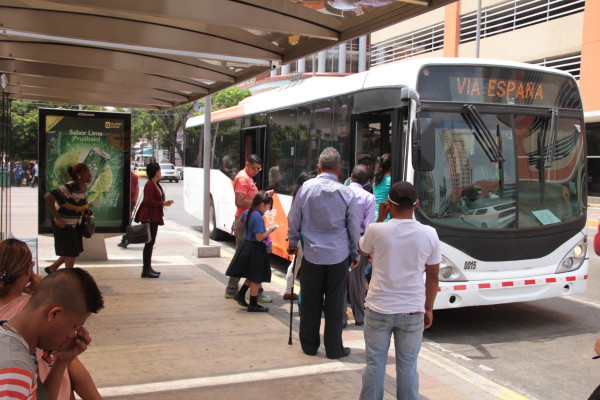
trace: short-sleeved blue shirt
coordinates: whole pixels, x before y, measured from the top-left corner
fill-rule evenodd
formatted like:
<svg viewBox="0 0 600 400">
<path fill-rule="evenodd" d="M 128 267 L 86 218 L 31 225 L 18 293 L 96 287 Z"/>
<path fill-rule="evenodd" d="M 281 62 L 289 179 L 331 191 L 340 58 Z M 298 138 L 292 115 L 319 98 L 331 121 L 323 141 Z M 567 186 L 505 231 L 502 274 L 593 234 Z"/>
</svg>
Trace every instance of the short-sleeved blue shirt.
<svg viewBox="0 0 600 400">
<path fill-rule="evenodd" d="M 253 210 L 249 220 L 247 226 L 244 227 L 244 239 L 250 241 L 256 241 L 256 234 L 266 232 L 264 221 L 262 217 L 263 213 L 258 210 Z M 248 213 L 246 209 L 240 217 L 240 220 L 245 223 Z"/>
</svg>

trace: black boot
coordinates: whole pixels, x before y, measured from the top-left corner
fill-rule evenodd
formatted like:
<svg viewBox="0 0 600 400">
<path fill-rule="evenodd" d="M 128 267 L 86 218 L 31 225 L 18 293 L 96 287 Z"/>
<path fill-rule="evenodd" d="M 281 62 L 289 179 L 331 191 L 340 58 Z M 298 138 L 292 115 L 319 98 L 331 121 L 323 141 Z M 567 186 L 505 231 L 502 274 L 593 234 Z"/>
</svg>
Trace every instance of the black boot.
<svg viewBox="0 0 600 400">
<path fill-rule="evenodd" d="M 151 268 L 148 268 L 144 267 L 142 272 L 141 275 L 142 278 L 159 278 L 160 275 L 156 273 L 152 272 Z"/>
<path fill-rule="evenodd" d="M 154 270 L 151 266 L 150 268 L 150 272 L 154 273 L 155 274 L 159 275 L 162 273 L 159 271 Z"/>
</svg>

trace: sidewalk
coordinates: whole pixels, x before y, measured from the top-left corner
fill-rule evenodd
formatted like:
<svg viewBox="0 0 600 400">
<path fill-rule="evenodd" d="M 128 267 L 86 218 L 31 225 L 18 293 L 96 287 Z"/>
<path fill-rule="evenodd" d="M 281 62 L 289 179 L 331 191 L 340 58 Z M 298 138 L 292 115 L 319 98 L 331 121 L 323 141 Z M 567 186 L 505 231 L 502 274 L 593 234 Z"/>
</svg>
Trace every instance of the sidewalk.
<svg viewBox="0 0 600 400">
<path fill-rule="evenodd" d="M 232 254 L 228 248 L 222 248 L 222 258 L 195 258 L 192 253 L 194 246 L 202 243 L 201 236 L 196 232 L 166 220 L 166 226 L 160 227 L 152 266 L 163 273 L 159 279 L 140 279 L 143 245 L 133 245 L 126 249 L 118 248 L 119 236 L 106 239 L 108 262 L 80 262 L 75 265 L 86 269 L 97 279 L 105 299 L 105 309 L 90 318 L 87 325 L 93 339 L 92 345 L 81 357 L 104 397 L 136 399 L 228 399 L 239 397 L 246 399 L 313 399 L 358 398 L 365 358 L 362 328 L 351 324 L 344 332 L 344 345 L 352 348 L 352 355 L 339 361 L 326 359 L 322 347 L 316 357 L 305 356 L 299 347 L 297 308 L 294 304 L 293 345 L 288 345 L 289 325 L 289 302 L 283 302 L 281 279 L 276 279 L 264 289 L 274 300 L 269 306 L 271 312 L 263 314 L 248 313 L 234 302 L 223 297 L 226 280 L 224 273 Z M 419 358 L 420 387 L 421 399 L 465 400 L 520 399 L 524 398 L 441 356 L 432 347 L 424 345 Z M 16 238 L 35 237 L 37 228 L 37 190 L 29 188 L 12 188 L 12 231 Z M 55 259 L 52 237 L 40 236 L 38 251 L 41 270 Z M 387 400 L 395 397 L 395 365 L 393 349 L 389 357 L 385 386 Z"/>
</svg>

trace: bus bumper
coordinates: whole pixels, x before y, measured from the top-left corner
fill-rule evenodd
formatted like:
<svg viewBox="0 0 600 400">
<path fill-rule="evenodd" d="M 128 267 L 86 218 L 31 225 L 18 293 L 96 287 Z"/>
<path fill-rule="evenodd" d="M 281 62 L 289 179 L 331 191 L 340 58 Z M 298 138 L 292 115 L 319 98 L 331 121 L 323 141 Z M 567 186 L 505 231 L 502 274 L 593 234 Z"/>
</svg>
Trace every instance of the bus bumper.
<svg viewBox="0 0 600 400">
<path fill-rule="evenodd" d="M 434 305 L 434 309 L 442 309 L 472 306 L 500 304 L 507 303 L 529 301 L 555 297 L 566 296 L 586 292 L 588 276 L 588 264 L 589 260 L 585 260 L 582 266 L 577 270 L 572 272 L 506 280 L 494 280 L 471 282 L 440 282 L 439 288 Z"/>
</svg>

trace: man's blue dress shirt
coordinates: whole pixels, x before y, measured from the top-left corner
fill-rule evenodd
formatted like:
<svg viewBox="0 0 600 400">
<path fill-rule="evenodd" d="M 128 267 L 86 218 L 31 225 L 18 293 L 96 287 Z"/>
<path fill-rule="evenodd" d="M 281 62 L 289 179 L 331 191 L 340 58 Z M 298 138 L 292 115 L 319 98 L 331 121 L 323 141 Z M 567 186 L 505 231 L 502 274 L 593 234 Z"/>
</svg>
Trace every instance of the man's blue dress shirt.
<svg viewBox="0 0 600 400">
<path fill-rule="evenodd" d="M 360 238 L 360 222 L 356 212 L 356 199 L 352 190 L 338 182 L 336 176 L 330 173 L 323 173 L 304 183 L 297 193 L 288 216 L 288 234 L 291 246 L 296 246 L 302 235 L 304 256 L 312 264 L 328 265 L 338 264 L 350 256 L 352 261 L 358 259 L 357 245 Z"/>
</svg>

